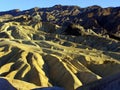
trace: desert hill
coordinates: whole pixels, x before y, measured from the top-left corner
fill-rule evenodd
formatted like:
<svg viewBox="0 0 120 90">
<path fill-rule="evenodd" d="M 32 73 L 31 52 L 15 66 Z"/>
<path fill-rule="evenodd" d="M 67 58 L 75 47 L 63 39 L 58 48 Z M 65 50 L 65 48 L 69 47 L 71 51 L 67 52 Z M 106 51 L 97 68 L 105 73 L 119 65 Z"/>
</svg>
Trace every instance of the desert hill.
<svg viewBox="0 0 120 90">
<path fill-rule="evenodd" d="M 51 22 L 58 25 L 65 25 L 69 22 L 70 22 L 74 23 L 79 24 L 85 28 L 86 29 L 91 29 L 96 32 L 105 34 L 106 33 L 115 34 L 119 35 L 120 29 L 120 11 L 120 7 L 113 7 L 103 8 L 99 6 L 96 5 L 84 8 L 83 8 L 76 6 L 69 6 L 55 5 L 55 6 L 47 8 L 40 8 L 36 7 L 28 10 L 21 11 L 18 9 L 16 9 L 4 12 L 0 12 L 1 17 L 2 16 L 7 14 L 11 16 L 29 15 L 33 15 L 37 12 L 38 12 L 40 16 L 42 21 L 47 22 Z"/>
<path fill-rule="evenodd" d="M 119 24 L 120 16 L 120 8 L 118 7 L 102 8 L 98 6 L 93 6 L 85 8 L 81 8 L 77 6 L 65 6 L 58 5 L 48 8 L 35 8 L 27 10 L 21 11 L 17 9 L 4 12 L 0 12 L 0 84 L 1 90 L 31 90 L 31 89 L 35 90 L 39 90 L 43 89 L 48 90 L 63 90 L 93 90 L 91 89 L 98 90 L 106 90 L 111 86 L 118 85 L 119 81 L 118 77 L 120 72 L 120 40 L 119 35 L 120 27 L 119 29 L 120 23 Z M 100 85 L 104 84 L 102 88 L 101 89 Z"/>
</svg>

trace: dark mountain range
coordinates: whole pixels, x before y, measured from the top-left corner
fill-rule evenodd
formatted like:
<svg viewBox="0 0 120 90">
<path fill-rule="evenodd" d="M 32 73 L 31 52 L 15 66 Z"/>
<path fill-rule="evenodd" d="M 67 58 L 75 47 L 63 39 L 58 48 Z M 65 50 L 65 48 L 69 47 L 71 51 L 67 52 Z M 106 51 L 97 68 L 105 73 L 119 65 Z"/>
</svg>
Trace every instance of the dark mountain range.
<svg viewBox="0 0 120 90">
<path fill-rule="evenodd" d="M 92 6 L 84 8 L 81 8 L 77 6 L 69 6 L 55 5 L 55 6 L 48 8 L 38 8 L 38 7 L 27 10 L 21 11 L 18 9 L 8 11 L 4 12 L 0 12 L 0 16 L 1 15 L 9 14 L 13 16 L 26 15 L 26 14 L 31 15 L 36 12 L 38 12 L 40 15 L 42 19 L 42 21 L 47 22 L 49 22 L 60 25 L 66 25 L 68 23 L 72 23 L 79 24 L 85 28 L 86 29 L 91 29 L 96 32 L 98 33 L 102 33 L 104 34 L 108 33 L 113 34 L 117 34 L 118 37 L 120 34 L 120 7 L 113 7 L 103 8 L 99 6 Z"/>
</svg>

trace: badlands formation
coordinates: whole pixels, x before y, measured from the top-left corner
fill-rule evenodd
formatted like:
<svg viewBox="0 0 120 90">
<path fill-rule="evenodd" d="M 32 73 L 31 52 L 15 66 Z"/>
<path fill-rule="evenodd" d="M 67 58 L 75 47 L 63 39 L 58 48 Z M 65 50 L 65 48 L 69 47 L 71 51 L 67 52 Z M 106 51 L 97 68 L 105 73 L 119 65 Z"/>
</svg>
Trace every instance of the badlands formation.
<svg viewBox="0 0 120 90">
<path fill-rule="evenodd" d="M 102 8 L 98 6 L 93 6 L 85 8 L 81 8 L 76 6 L 65 6 L 58 5 L 48 8 L 35 8 L 28 10 L 23 11 L 17 10 L 18 9 L 4 12 L 0 12 L 0 90 L 119 90 L 120 88 L 120 7 L 112 8 L 114 7 L 108 8 Z"/>
</svg>

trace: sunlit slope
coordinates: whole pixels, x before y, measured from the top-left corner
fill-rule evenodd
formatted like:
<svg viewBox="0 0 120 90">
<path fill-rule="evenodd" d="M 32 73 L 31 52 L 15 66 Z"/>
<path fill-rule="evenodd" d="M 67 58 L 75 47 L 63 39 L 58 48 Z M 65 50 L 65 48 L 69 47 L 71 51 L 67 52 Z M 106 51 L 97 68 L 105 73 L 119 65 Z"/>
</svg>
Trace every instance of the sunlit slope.
<svg viewBox="0 0 120 90">
<path fill-rule="evenodd" d="M 29 83 L 31 83 L 41 87 L 58 86 L 66 88 L 68 90 L 73 90 L 83 85 L 94 81 L 102 78 L 119 72 L 120 65 L 119 64 L 120 57 L 119 52 L 98 50 L 89 46 L 81 44 L 73 43 L 75 42 L 67 41 L 62 39 L 58 42 L 42 40 L 31 40 L 33 41 L 28 40 L 14 39 L 15 40 L 5 39 L 3 37 L 0 41 L 0 76 L 2 77 L 6 77 L 14 80 L 15 79 L 25 81 Z M 119 42 L 115 42 L 113 43 L 119 44 Z M 63 43 L 67 43 L 68 44 L 63 44 Z M 120 50 L 118 49 L 116 48 L 116 50 Z M 71 44 L 70 45 L 70 46 L 67 45 Z M 99 48 L 100 49 L 103 47 Z"/>
</svg>

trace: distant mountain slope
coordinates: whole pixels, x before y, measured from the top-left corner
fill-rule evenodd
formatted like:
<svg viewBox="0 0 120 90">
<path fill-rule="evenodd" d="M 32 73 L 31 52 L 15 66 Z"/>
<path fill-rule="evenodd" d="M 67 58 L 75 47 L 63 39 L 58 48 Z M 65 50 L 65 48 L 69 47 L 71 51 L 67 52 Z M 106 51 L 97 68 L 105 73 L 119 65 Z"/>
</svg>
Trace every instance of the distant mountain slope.
<svg viewBox="0 0 120 90">
<path fill-rule="evenodd" d="M 4 12 L 0 12 L 0 16 L 2 15 L 9 14 L 13 16 L 25 15 L 27 14 L 31 15 L 36 12 L 38 12 L 40 15 L 42 19 L 42 21 L 47 22 L 49 22 L 60 25 L 66 25 L 66 23 L 70 22 L 79 24 L 85 28 L 90 29 L 91 29 L 96 32 L 98 33 L 102 33 L 105 34 L 103 33 L 117 34 L 119 37 L 120 33 L 120 7 L 113 7 L 103 8 L 99 6 L 92 6 L 84 8 L 81 8 L 77 6 L 69 6 L 55 5 L 55 6 L 47 8 L 38 8 L 38 7 L 27 10 L 21 11 L 18 9 L 8 11 Z"/>
</svg>

